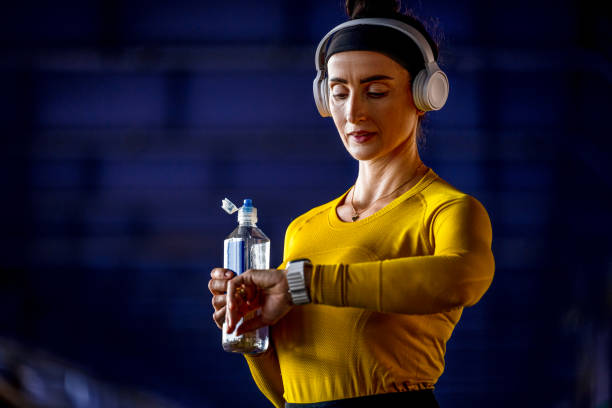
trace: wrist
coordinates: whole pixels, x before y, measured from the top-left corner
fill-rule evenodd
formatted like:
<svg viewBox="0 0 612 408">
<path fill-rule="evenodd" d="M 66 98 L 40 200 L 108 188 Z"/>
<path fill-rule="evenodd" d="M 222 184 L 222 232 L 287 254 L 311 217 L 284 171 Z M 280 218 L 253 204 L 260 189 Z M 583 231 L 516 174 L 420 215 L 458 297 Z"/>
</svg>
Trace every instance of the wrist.
<svg viewBox="0 0 612 408">
<path fill-rule="evenodd" d="M 310 263 L 310 267 L 305 269 L 304 273 L 305 285 L 306 292 L 310 295 L 311 282 L 312 276 L 314 270 L 314 266 Z"/>
</svg>

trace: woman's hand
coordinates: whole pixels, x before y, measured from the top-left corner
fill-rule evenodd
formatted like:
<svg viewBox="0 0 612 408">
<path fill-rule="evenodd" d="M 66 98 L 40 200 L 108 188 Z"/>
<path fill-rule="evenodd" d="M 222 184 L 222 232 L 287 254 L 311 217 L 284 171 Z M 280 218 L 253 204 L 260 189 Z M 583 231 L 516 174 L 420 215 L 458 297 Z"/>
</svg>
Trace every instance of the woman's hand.
<svg viewBox="0 0 612 408">
<path fill-rule="evenodd" d="M 220 268 L 214 268 L 211 272 L 211 279 L 209 280 L 208 287 L 213 296 L 212 299 L 212 303 L 214 310 L 213 319 L 217 325 L 221 330 L 226 317 L 226 298 L 227 284 L 231 278 L 235 276 L 234 272 L 228 269 Z"/>
<path fill-rule="evenodd" d="M 267 270 L 249 270 L 231 279 L 227 285 L 227 302 L 226 327 L 228 334 L 234 331 L 239 320 L 251 311 L 261 308 L 261 313 L 242 323 L 235 334 L 239 335 L 265 326 L 274 324 L 290 311 L 293 306 L 288 288 L 285 270 L 269 269 Z"/>
</svg>

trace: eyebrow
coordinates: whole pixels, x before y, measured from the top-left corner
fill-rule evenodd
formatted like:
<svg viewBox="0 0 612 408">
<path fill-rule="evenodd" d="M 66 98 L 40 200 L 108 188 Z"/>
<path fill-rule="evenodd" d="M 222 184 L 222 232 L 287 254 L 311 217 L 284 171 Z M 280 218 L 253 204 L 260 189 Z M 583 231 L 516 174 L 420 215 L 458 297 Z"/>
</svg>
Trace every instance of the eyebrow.
<svg viewBox="0 0 612 408">
<path fill-rule="evenodd" d="M 375 75 L 360 80 L 360 84 L 361 84 L 378 80 L 393 80 L 394 78 L 384 75 Z M 346 84 L 348 84 L 348 80 L 341 78 L 335 77 L 330 79 L 330 82 L 338 82 Z"/>
</svg>

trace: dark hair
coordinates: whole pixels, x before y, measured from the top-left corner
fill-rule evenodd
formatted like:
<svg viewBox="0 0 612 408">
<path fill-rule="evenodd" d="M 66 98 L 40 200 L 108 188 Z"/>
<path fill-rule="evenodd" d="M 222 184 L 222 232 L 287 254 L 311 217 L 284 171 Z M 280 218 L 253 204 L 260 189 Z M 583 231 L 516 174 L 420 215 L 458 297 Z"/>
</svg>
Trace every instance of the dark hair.
<svg viewBox="0 0 612 408">
<path fill-rule="evenodd" d="M 350 19 L 367 18 L 390 18 L 398 20 L 410 25 L 419 31 L 425 37 L 431 48 L 435 59 L 438 60 L 439 50 L 438 43 L 430 33 L 423 22 L 418 19 L 410 9 L 406 9 L 404 13 L 401 10 L 401 0 L 346 0 L 345 6 L 347 15 Z M 425 137 L 423 129 L 419 126 L 417 141 L 421 147 L 424 147 L 425 141 Z M 413 79 L 424 66 L 422 66 L 416 70 L 409 70 L 411 79 Z M 419 117 L 419 125 L 423 122 L 424 116 Z"/>
<path fill-rule="evenodd" d="M 398 20 L 410 25 L 419 31 L 425 38 L 429 44 L 436 60 L 438 59 L 438 44 L 430 34 L 423 23 L 415 17 L 411 10 L 408 10 L 404 13 L 400 11 L 401 7 L 401 0 L 346 0 L 346 13 L 350 19 L 367 18 L 390 18 Z M 419 72 L 410 72 L 412 79 Z"/>
</svg>

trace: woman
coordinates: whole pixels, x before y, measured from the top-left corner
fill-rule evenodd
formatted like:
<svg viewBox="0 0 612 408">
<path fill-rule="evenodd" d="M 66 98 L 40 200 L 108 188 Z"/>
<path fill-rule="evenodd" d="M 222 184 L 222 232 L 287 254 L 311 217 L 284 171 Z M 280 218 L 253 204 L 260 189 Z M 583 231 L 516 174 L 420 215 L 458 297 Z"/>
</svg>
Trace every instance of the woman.
<svg viewBox="0 0 612 408">
<path fill-rule="evenodd" d="M 436 66 L 437 47 L 420 22 L 398 12 L 396 1 L 348 1 L 347 10 L 352 21 L 329 32 L 317 51 L 318 75 L 314 85 L 316 103 L 323 116 L 331 114 L 345 148 L 360 163 L 356 183 L 343 195 L 296 218 L 287 229 L 283 264 L 276 270 L 252 270 L 234 278 L 231 270 L 213 268 L 209 288 L 213 294 L 214 320 L 220 328 L 226 318 L 228 332 L 234 330 L 241 315 L 261 307 L 261 315 L 237 328 L 239 333 L 265 325 L 271 326 L 271 348 L 261 356 L 245 356 L 258 387 L 277 406 L 355 407 L 379 404 L 438 407 L 432 391 L 444 367 L 445 345 L 466 306 L 474 305 L 489 287 L 495 267 L 491 250 L 491 228 L 487 213 L 478 201 L 447 184 L 421 162 L 417 147 L 418 125 L 425 111 L 440 109 L 449 91 L 446 77 Z"/>
</svg>

